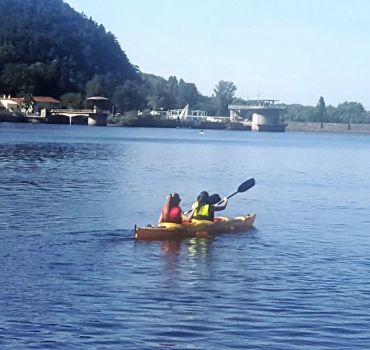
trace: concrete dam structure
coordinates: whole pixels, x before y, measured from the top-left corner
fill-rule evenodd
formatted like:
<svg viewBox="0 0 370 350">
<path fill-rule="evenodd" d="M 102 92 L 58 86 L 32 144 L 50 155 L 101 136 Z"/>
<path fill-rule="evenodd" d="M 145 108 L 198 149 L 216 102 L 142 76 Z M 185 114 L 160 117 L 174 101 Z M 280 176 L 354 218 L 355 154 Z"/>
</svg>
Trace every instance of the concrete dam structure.
<svg viewBox="0 0 370 350">
<path fill-rule="evenodd" d="M 228 106 L 230 113 L 230 121 L 233 123 L 240 123 L 251 126 L 251 131 L 261 131 L 284 132 L 287 124 L 282 123 L 281 118 L 286 111 L 285 107 L 275 104 L 276 100 L 264 99 L 262 100 L 249 100 L 244 104 L 232 104 Z"/>
</svg>

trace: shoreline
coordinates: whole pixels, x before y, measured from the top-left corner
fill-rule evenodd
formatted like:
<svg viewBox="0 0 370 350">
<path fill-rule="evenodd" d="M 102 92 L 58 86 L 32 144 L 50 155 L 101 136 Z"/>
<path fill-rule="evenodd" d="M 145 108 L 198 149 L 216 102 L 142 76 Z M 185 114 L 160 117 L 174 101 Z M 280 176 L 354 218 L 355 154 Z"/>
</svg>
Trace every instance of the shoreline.
<svg viewBox="0 0 370 350">
<path fill-rule="evenodd" d="M 339 133 L 362 134 L 370 134 L 370 124 L 325 123 L 315 122 L 286 122 L 286 127 L 285 132 L 300 132 Z M 126 124 L 116 123 L 108 123 L 106 127 L 138 127 L 161 128 L 175 129 L 174 128 L 214 130 L 226 130 L 247 131 L 251 131 L 250 127 L 239 124 L 234 124 L 236 125 L 214 122 L 212 123 L 208 122 L 197 124 L 189 123 L 185 124 L 181 124 L 170 122 L 154 120 L 150 122 L 146 121 L 140 121 L 132 120 L 131 122 Z M 48 123 L 31 121 L 21 114 L 13 115 L 9 113 L 0 113 L 0 123 L 24 123 L 35 124 L 39 123 L 46 124 L 50 124 Z M 73 124 L 76 125 L 85 125 L 83 124 Z M 275 131 L 267 131 L 272 133 Z"/>
</svg>

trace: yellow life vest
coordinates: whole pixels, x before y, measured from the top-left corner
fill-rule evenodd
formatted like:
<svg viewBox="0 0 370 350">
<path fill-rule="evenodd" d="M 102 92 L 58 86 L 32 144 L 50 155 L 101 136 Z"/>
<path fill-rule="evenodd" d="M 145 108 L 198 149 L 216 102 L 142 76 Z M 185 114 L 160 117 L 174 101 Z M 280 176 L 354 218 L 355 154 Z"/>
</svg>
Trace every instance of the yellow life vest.
<svg viewBox="0 0 370 350">
<path fill-rule="evenodd" d="M 192 219 L 203 220 L 212 220 L 212 218 L 210 216 L 210 206 L 209 204 L 205 204 L 200 206 L 199 207 L 197 202 L 195 202 L 192 207 L 193 209 L 193 214 Z"/>
</svg>

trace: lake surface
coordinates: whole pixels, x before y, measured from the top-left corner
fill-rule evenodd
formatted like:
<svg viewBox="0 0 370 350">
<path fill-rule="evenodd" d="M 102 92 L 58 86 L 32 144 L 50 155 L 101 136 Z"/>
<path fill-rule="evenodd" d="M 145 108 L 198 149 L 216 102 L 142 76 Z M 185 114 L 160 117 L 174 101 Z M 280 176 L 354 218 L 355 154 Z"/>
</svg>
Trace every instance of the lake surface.
<svg viewBox="0 0 370 350">
<path fill-rule="evenodd" d="M 285 133 L 281 134 L 232 131 L 207 131 L 203 136 L 196 130 L 97 127 L 0 123 L 0 349 L 174 349 L 370 349 L 370 222 L 369 207 L 370 185 L 370 135 Z M 187 210 L 199 192 L 205 190 L 225 196 L 234 192 L 241 183 L 251 177 L 256 178 L 256 187 L 232 198 L 222 215 L 236 215 L 257 212 L 255 227 L 249 232 L 206 239 L 190 239 L 179 242 L 134 242 L 132 232 L 135 225 L 155 224 L 167 193 L 175 191 L 181 193 L 183 210 Z"/>
</svg>

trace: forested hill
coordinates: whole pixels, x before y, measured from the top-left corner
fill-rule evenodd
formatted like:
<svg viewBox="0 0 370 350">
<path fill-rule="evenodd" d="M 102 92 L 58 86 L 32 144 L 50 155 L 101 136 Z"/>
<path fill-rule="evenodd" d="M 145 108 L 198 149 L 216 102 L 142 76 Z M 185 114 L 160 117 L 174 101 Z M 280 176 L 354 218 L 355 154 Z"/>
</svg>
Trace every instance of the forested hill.
<svg viewBox="0 0 370 350">
<path fill-rule="evenodd" d="M 13 95 L 31 94 L 38 95 L 49 95 L 57 97 L 68 92 L 73 92 L 85 94 L 91 81 L 104 80 L 115 86 L 123 84 L 128 80 L 134 81 L 140 78 L 137 70 L 129 61 L 113 34 L 106 31 L 104 27 L 74 10 L 61 0 L 0 0 L 0 93 L 7 93 Z"/>
</svg>

